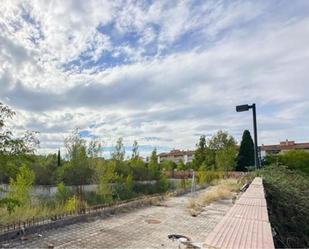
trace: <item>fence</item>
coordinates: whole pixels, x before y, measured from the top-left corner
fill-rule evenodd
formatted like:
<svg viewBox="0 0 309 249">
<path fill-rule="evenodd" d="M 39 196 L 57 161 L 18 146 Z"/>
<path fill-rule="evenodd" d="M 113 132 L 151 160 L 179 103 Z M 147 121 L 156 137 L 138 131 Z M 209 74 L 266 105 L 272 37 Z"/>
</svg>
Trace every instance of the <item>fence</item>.
<svg viewBox="0 0 309 249">
<path fill-rule="evenodd" d="M 153 194 L 155 195 L 150 195 L 127 200 L 114 202 L 109 204 L 98 205 L 87 208 L 79 212 L 66 212 L 59 214 L 51 216 L 45 217 L 34 217 L 30 219 L 23 221 L 14 222 L 9 224 L 4 225 L 0 225 L 0 242 L 9 240 L 17 238 L 25 232 L 28 234 L 31 234 L 42 231 L 65 226 L 73 224 L 79 222 L 87 221 L 88 217 L 94 217 L 99 216 L 104 217 L 113 214 L 132 209 L 154 204 L 163 201 L 166 195 Z M 169 196 L 177 196 L 185 194 L 190 192 L 192 188 L 187 188 L 183 189 L 179 189 L 168 193 Z M 203 188 L 207 187 L 207 185 L 200 185 L 202 186 L 197 186 L 196 190 L 199 190 Z"/>
</svg>

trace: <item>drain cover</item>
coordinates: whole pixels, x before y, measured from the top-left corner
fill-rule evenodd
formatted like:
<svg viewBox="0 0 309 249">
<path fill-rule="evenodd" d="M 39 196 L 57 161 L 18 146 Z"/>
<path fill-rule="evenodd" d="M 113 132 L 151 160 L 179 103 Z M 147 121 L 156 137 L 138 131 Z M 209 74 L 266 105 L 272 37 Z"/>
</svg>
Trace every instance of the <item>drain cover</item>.
<svg viewBox="0 0 309 249">
<path fill-rule="evenodd" d="M 161 221 L 153 219 L 148 219 L 145 221 L 149 224 L 157 224 L 161 223 Z"/>
</svg>

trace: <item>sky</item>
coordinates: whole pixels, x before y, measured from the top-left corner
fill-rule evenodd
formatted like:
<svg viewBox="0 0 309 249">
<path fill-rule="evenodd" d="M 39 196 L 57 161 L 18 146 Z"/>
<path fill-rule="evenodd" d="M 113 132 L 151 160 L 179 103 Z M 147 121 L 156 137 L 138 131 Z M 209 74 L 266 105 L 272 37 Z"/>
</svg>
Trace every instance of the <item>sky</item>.
<svg viewBox="0 0 309 249">
<path fill-rule="evenodd" d="M 138 140 L 141 155 L 147 155 L 155 147 L 160 151 L 167 151 L 174 148 L 185 149 L 194 149 L 196 143 L 201 135 L 210 136 L 219 130 L 226 130 L 240 142 L 244 128 L 252 131 L 252 114 L 248 112 L 236 113 L 235 105 L 257 103 L 257 112 L 259 144 L 272 144 L 287 139 L 304 142 L 309 140 L 309 0 L 303 0 L 221 0 L 194 0 L 186 1 L 160 0 L 130 1 L 116 0 L 112 1 L 96 0 L 28 0 L 22 1 L 2 0 L 0 6 L 0 100 L 16 111 L 16 116 L 9 124 L 19 135 L 25 130 L 37 131 L 41 142 L 37 152 L 42 154 L 53 153 L 64 146 L 63 141 L 75 127 L 80 129 L 80 134 L 87 140 L 94 138 L 101 140 L 105 146 L 103 155 L 108 155 L 117 138 L 123 137 L 128 155 L 134 140 Z"/>
</svg>

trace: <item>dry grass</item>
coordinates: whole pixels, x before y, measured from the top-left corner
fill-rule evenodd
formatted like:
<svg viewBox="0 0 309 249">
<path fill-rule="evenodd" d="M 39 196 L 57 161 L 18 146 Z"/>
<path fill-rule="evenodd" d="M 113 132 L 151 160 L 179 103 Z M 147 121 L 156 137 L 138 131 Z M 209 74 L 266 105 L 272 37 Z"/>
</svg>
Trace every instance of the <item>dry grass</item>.
<svg viewBox="0 0 309 249">
<path fill-rule="evenodd" d="M 5 225 L 3 224 L 8 224 L 13 222 L 24 221 L 31 219 L 34 217 L 44 217 L 51 216 L 56 214 L 60 214 L 64 212 L 64 210 L 62 206 L 54 207 L 56 208 L 51 208 L 44 206 L 35 206 L 29 207 L 31 206 L 24 206 L 22 207 L 17 207 L 14 212 L 10 215 L 9 214 L 5 208 L 0 208 L 0 224 Z"/>
<path fill-rule="evenodd" d="M 209 190 L 195 198 L 191 198 L 188 203 L 187 207 L 189 208 L 191 215 L 201 212 L 204 206 L 208 205 L 213 202 L 221 199 L 225 199 L 232 198 L 235 194 L 240 188 L 241 187 L 237 180 L 232 178 L 228 178 L 230 179 L 222 179 L 217 181 L 214 186 L 212 186 Z"/>
</svg>

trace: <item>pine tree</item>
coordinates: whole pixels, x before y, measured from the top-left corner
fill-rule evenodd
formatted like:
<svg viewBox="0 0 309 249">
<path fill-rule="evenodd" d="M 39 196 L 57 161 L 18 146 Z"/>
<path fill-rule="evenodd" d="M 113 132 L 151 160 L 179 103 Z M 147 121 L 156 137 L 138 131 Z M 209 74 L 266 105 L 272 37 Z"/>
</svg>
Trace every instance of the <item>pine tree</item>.
<svg viewBox="0 0 309 249">
<path fill-rule="evenodd" d="M 237 159 L 237 163 L 236 170 L 239 171 L 245 171 L 247 166 L 253 166 L 254 164 L 254 144 L 251 136 L 249 131 L 247 130 L 245 130 L 243 134 L 241 143 L 238 156 Z"/>
<path fill-rule="evenodd" d="M 61 160 L 60 149 L 58 149 L 57 162 L 57 166 L 60 167 L 61 165 Z"/>
</svg>

